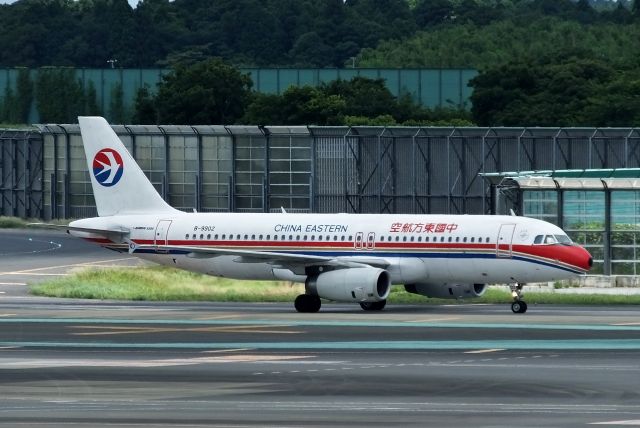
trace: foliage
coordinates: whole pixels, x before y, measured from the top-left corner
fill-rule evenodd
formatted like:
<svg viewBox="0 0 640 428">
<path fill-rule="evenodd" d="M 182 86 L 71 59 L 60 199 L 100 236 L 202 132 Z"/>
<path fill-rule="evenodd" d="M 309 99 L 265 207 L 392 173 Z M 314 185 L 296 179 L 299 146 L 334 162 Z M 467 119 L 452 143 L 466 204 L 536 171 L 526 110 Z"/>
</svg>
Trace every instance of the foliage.
<svg viewBox="0 0 640 428">
<path fill-rule="evenodd" d="M 110 111 L 110 116 L 112 123 L 118 124 L 122 124 L 127 121 L 127 117 L 124 104 L 124 94 L 122 85 L 119 81 L 111 90 Z"/>
<path fill-rule="evenodd" d="M 243 75 L 235 68 L 225 63 L 219 57 L 187 66 L 179 65 L 174 68 L 171 73 L 164 75 L 154 99 L 158 114 L 158 120 L 163 123 L 184 124 L 231 124 L 236 122 L 243 114 L 249 99 L 252 82 L 248 75 Z"/>
<path fill-rule="evenodd" d="M 461 109 L 436 109 L 432 110 L 421 107 L 408 96 L 394 97 L 381 79 L 372 79 L 361 77 L 355 77 L 349 81 L 341 79 L 315 87 L 308 86 L 288 88 L 282 95 L 268 94 L 255 94 L 241 122 L 274 125 L 346 125 L 393 126 L 409 121 L 419 124 L 429 124 L 435 121 L 454 121 L 458 119 L 465 120 L 469 119 L 469 113 Z"/>
<path fill-rule="evenodd" d="M 561 55 L 556 57 L 548 56 L 532 61 L 517 61 L 486 69 L 471 81 L 474 91 L 471 97 L 473 118 L 482 126 L 636 126 L 640 125 L 640 81 L 633 71 L 613 68 L 609 62 L 598 59 L 582 59 L 576 56 Z"/>
<path fill-rule="evenodd" d="M 93 81 L 89 80 L 86 90 L 85 95 L 85 104 L 84 113 L 91 116 L 97 116 L 101 115 L 100 107 L 98 106 L 97 95 L 96 89 Z"/>
<path fill-rule="evenodd" d="M 139 124 L 159 124 L 157 113 L 155 106 L 153 97 L 147 85 L 146 85 L 139 88 L 136 94 L 134 109 L 133 122 Z"/>
<path fill-rule="evenodd" d="M 75 71 L 71 68 L 42 68 L 39 73 L 36 83 L 36 100 L 42 123 L 72 123 L 77 121 L 76 117 L 84 112 L 84 93 L 81 82 L 75 80 Z"/>
</svg>

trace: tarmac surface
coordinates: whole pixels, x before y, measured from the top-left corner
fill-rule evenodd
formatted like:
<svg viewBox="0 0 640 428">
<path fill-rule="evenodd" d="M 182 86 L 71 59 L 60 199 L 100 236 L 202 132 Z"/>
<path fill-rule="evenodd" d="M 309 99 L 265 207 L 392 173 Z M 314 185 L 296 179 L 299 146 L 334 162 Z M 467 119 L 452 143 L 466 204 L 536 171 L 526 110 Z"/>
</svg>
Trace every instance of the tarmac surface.
<svg viewBox="0 0 640 428">
<path fill-rule="evenodd" d="M 640 307 L 575 307 L 532 304 L 525 315 L 512 314 L 508 305 L 391 306 L 379 313 L 367 313 L 352 305 L 324 304 L 320 314 L 295 314 L 291 304 L 175 303 L 118 302 L 36 298 L 27 295 L 25 286 L 17 283 L 51 275 L 30 275 L 37 272 L 61 275 L 77 264 L 135 264 L 125 255 L 85 248 L 84 243 L 50 232 L 30 236 L 39 252 L 20 255 L 23 231 L 1 232 L 0 282 L 13 284 L 0 286 L 0 352 L 0 426 L 59 427 L 247 427 L 338 427 L 342 426 L 525 427 L 640 426 Z"/>
</svg>

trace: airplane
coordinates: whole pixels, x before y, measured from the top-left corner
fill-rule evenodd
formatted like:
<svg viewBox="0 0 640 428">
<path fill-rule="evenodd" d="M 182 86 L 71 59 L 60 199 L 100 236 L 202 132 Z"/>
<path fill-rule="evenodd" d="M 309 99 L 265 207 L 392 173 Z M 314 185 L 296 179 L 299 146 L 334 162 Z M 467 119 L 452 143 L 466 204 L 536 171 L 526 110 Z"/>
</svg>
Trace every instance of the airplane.
<svg viewBox="0 0 640 428">
<path fill-rule="evenodd" d="M 572 242 L 565 232 L 555 225 L 536 219 L 518 216 L 491 215 L 323 214 L 263 213 L 190 213 L 174 209 L 163 200 L 105 119 L 101 117 L 79 117 L 79 123 L 98 213 L 98 217 L 72 221 L 66 228 L 68 233 L 116 251 L 126 252 L 157 263 L 209 275 L 247 280 L 281 280 L 305 283 L 305 293 L 296 297 L 294 305 L 297 312 L 312 313 L 320 311 L 322 300 L 359 303 L 363 310 L 378 311 L 384 309 L 392 285 L 403 285 L 406 291 L 428 297 L 452 299 L 481 297 L 488 284 L 510 284 L 513 299 L 511 310 L 515 313 L 526 313 L 528 304 L 523 300 L 522 288 L 526 283 L 554 281 L 585 274 L 592 267 L 592 257 L 584 248 Z"/>
</svg>

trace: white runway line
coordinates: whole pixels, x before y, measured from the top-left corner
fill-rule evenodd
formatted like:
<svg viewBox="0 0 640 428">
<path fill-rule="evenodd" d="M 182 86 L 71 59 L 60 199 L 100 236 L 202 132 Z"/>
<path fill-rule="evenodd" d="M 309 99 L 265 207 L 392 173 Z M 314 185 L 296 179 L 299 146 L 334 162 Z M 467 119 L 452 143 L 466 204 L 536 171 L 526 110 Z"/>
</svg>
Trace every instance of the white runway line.
<svg viewBox="0 0 640 428">
<path fill-rule="evenodd" d="M 463 352 L 466 354 L 478 354 L 489 353 L 503 351 L 506 349 L 484 349 L 480 350 L 476 350 Z"/>
<path fill-rule="evenodd" d="M 599 422 L 590 423 L 590 425 L 607 425 L 628 426 L 640 426 L 640 420 L 621 420 L 617 421 Z"/>
</svg>

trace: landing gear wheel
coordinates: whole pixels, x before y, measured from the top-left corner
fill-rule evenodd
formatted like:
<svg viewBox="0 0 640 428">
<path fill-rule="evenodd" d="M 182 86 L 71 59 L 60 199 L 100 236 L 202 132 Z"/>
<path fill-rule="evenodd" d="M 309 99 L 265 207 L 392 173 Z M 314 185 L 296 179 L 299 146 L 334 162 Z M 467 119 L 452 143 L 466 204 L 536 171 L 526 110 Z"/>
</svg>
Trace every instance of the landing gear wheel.
<svg viewBox="0 0 640 428">
<path fill-rule="evenodd" d="M 294 304 L 296 310 L 301 313 L 315 313 L 319 311 L 321 306 L 321 301 L 319 297 L 305 294 L 303 294 L 296 297 Z"/>
<path fill-rule="evenodd" d="M 522 291 L 524 284 L 518 283 L 510 285 L 511 293 L 513 298 L 513 302 L 511 308 L 513 313 L 525 313 L 527 310 L 527 305 L 525 301 L 521 300 L 523 295 Z"/>
<path fill-rule="evenodd" d="M 512 303 L 511 308 L 512 312 L 517 313 L 525 313 L 527 310 L 527 306 L 526 302 L 522 301 L 516 301 Z"/>
<path fill-rule="evenodd" d="M 361 302 L 360 305 L 363 310 L 368 311 L 379 311 L 383 309 L 386 305 L 386 300 L 380 300 L 382 301 L 374 302 Z"/>
</svg>

